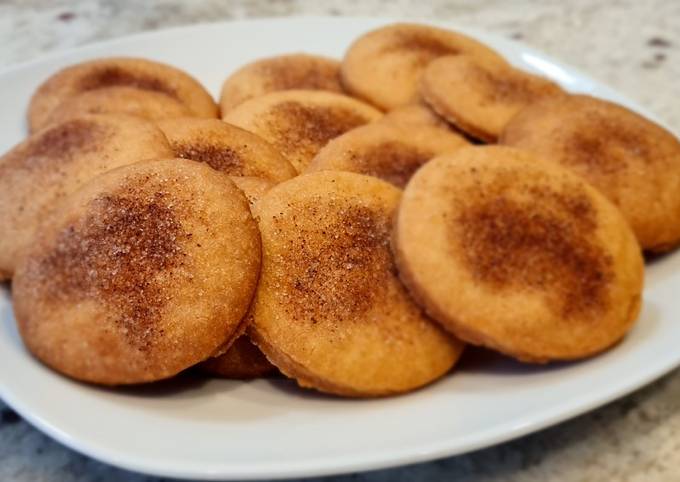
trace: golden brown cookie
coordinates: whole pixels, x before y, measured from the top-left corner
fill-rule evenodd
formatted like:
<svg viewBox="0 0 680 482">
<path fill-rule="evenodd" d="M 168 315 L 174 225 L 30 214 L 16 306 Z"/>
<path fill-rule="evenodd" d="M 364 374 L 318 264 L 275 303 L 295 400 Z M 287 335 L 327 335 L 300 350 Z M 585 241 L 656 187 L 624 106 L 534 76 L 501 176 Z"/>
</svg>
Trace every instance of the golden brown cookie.
<svg viewBox="0 0 680 482">
<path fill-rule="evenodd" d="M 59 123 L 71 118 L 87 114 L 125 114 L 144 118 L 148 120 L 156 120 L 192 116 L 191 110 L 183 104 L 174 98 L 162 93 L 147 91 L 131 87 L 109 87 L 84 92 L 70 97 L 56 107 L 49 115 L 47 124 Z"/>
<path fill-rule="evenodd" d="M 275 183 L 294 177 L 297 173 L 294 167 L 270 144 L 255 134 L 217 119 L 179 118 L 156 122 L 168 139 L 176 156 L 206 163 L 216 170 L 222 171 L 232 176 L 251 176 L 263 178 Z"/>
<path fill-rule="evenodd" d="M 425 101 L 440 115 L 463 131 L 472 136 L 488 142 L 495 142 L 505 126 L 521 109 L 532 103 L 542 99 L 561 95 L 564 93 L 558 85 L 546 79 L 515 68 L 505 62 L 482 60 L 463 55 L 440 57 L 429 64 L 422 77 L 420 85 L 420 93 Z"/>
<path fill-rule="evenodd" d="M 199 369 L 213 375 L 225 378 L 247 379 L 263 377 L 276 371 L 275 367 L 271 364 L 256 346 L 252 344 L 247 335 L 238 337 L 229 347 L 221 347 L 215 355 L 199 365 Z M 256 202 L 270 189 L 274 186 L 271 182 L 256 177 L 231 177 L 232 181 L 242 190 L 248 200 L 251 211 Z M 241 323 L 244 331 L 252 320 L 251 316 L 247 315 Z"/>
<path fill-rule="evenodd" d="M 35 229 L 64 198 L 97 175 L 114 168 L 149 158 L 172 156 L 172 152 L 162 132 L 149 121 L 129 116 L 105 116 L 89 115 L 56 124 L 34 134 L 0 158 L 0 231 L 4 234 L 0 239 L 0 278 L 11 278 L 18 257 L 25 247 L 31 244 Z"/>
<path fill-rule="evenodd" d="M 27 255 L 19 265 L 13 284 L 14 310 L 21 335 L 29 350 L 45 364 L 68 376 L 88 382 L 111 385 L 147 382 L 167 378 L 205 359 L 234 336 L 247 309 L 257 282 L 260 258 L 259 234 L 243 193 L 222 174 L 201 163 L 177 159 L 140 162 L 103 174 L 72 195 L 39 231 Z"/>
<path fill-rule="evenodd" d="M 320 56 L 304 54 L 289 54 L 261 59 L 243 66 L 227 78 L 223 85 L 220 100 L 220 110 L 223 115 L 242 102 L 271 92 L 295 89 L 320 90 L 343 93 L 340 81 L 339 72 L 340 63 L 336 60 Z"/>
<path fill-rule="evenodd" d="M 87 61 L 67 67 L 55 73 L 40 86 L 31 99 L 28 114 L 30 130 L 35 131 L 46 125 L 53 110 L 66 100 L 81 93 L 104 88 L 125 86 L 166 95 L 182 103 L 195 115 L 201 117 L 218 117 L 217 107 L 211 96 L 199 82 L 180 69 L 158 62 L 137 58 L 119 58 L 113 57 Z"/>
<path fill-rule="evenodd" d="M 368 105 L 350 97 L 335 93 L 309 90 L 290 90 L 267 94 L 244 102 L 224 115 L 223 120 L 252 132 L 273 144 L 293 165 L 300 172 L 304 171 L 311 160 L 328 141 L 354 128 L 378 119 L 381 115 L 379 111 Z"/>
<path fill-rule="evenodd" d="M 402 189 L 416 170 L 436 155 L 454 151 L 469 144 L 464 138 L 452 132 L 423 124 L 419 125 L 402 126 L 385 122 L 377 122 L 354 129 L 332 140 L 317 154 L 308 167 L 307 172 L 326 170 L 348 171 L 377 177 Z"/>
<path fill-rule="evenodd" d="M 506 147 L 465 147 L 453 153 L 435 158 L 415 174 L 405 189 L 396 220 L 393 247 L 400 275 L 414 296 L 430 315 L 458 337 L 473 344 L 486 346 L 525 361 L 536 362 L 577 359 L 598 353 L 620 340 L 631 327 L 639 313 L 643 280 L 643 260 L 634 236 L 618 209 L 589 184 L 567 170 L 522 151 Z"/>
<path fill-rule="evenodd" d="M 645 250 L 659 252 L 671 249 L 680 243 L 680 141 L 662 127 L 623 107 L 606 101 L 583 95 L 575 95 L 546 100 L 522 110 L 510 123 L 500 138 L 501 143 L 531 151 L 542 158 L 560 164 L 583 177 L 608 197 L 623 213 L 636 235 L 640 244 Z"/>
<path fill-rule="evenodd" d="M 401 196 L 398 189 L 379 179 L 348 172 L 325 171 L 300 176 L 277 186 L 267 193 L 255 207 L 263 242 L 263 260 L 260 280 L 254 303 L 254 321 L 250 328 L 251 339 L 284 374 L 295 379 L 302 386 L 346 396 L 380 396 L 413 390 L 442 376 L 454 365 L 462 350 L 462 344 L 445 333 L 424 315 L 411 299 L 397 277 L 389 246 L 392 216 Z"/>
<path fill-rule="evenodd" d="M 445 55 L 467 55 L 499 61 L 503 60 L 498 54 L 478 41 L 459 33 L 426 25 L 402 23 L 396 23 L 369 32 L 359 38 L 351 45 L 344 58 L 341 67 L 341 76 L 344 88 L 352 94 L 386 110 L 413 102 L 417 97 L 417 85 L 423 71 L 432 60 Z"/>
</svg>

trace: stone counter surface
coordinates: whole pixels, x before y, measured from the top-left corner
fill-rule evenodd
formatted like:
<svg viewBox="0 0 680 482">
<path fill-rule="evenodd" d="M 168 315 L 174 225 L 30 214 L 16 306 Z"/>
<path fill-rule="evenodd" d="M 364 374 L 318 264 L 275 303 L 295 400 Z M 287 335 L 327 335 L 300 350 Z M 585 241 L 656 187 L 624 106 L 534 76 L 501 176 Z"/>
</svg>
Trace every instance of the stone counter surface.
<svg viewBox="0 0 680 482">
<path fill-rule="evenodd" d="M 586 0 L 511 1 L 495 0 L 464 1 L 460 0 L 409 1 L 405 0 L 278 0 L 221 0 L 99 1 L 0 0 L 0 65 L 4 67 L 36 58 L 45 53 L 137 32 L 187 24 L 237 18 L 309 14 L 326 15 L 365 15 L 446 20 L 486 29 L 525 42 L 575 66 L 623 92 L 657 114 L 679 133 L 680 127 L 680 2 L 669 0 L 611 0 L 603 3 Z M 680 481 L 680 371 L 675 371 L 655 383 L 619 401 L 568 422 L 509 443 L 465 455 L 407 467 L 322 479 L 332 481 L 429 481 L 433 480 L 516 481 Z M 135 481 L 154 482 L 160 479 L 125 472 L 79 455 L 37 432 L 0 401 L 0 482 Z"/>
</svg>

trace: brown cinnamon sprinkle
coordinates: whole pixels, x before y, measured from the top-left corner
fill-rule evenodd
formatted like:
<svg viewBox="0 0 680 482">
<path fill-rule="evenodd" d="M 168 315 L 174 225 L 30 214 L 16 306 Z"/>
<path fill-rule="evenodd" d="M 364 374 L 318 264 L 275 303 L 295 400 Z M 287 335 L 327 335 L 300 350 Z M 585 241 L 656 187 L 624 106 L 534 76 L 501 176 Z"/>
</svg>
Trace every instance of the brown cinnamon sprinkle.
<svg viewBox="0 0 680 482">
<path fill-rule="evenodd" d="M 525 104 L 535 101 L 546 95 L 553 94 L 558 90 L 548 82 L 536 77 L 531 76 L 531 74 L 517 73 L 509 69 L 503 69 L 497 72 L 488 70 L 479 66 L 474 65 L 472 71 L 476 81 L 468 80 L 472 85 L 476 84 L 485 89 L 489 97 L 495 102 L 503 102 Z"/>
<path fill-rule="evenodd" d="M 590 125 L 589 129 L 583 129 L 573 132 L 570 136 L 565 138 L 564 157 L 569 163 L 586 166 L 603 173 L 613 173 L 626 168 L 629 156 L 641 159 L 644 163 L 653 162 L 657 159 L 652 154 L 656 148 L 649 142 L 650 137 L 642 129 L 637 129 L 624 121 L 613 121 L 605 116 L 592 112 L 583 114 Z"/>
<path fill-rule="evenodd" d="M 324 199 L 319 199 L 315 202 L 306 201 L 303 205 L 290 205 L 288 210 L 273 219 L 279 238 L 288 240 L 288 246 L 276 262 L 281 264 L 278 283 L 281 306 L 293 320 L 314 324 L 321 322 L 348 322 L 370 309 L 386 288 L 386 280 L 395 271 L 389 249 L 390 217 L 367 207 Z"/>
<path fill-rule="evenodd" d="M 99 196 L 88 205 L 88 215 L 82 221 L 65 227 L 58 235 L 53 249 L 44 258 L 36 260 L 32 271 L 36 276 L 36 283 L 46 291 L 46 295 L 58 301 L 91 300 L 108 305 L 115 322 L 127 336 L 131 343 L 141 351 L 149 349 L 162 331 L 157 325 L 166 301 L 166 294 L 161 283 L 168 283 L 168 274 L 184 262 L 185 254 L 181 246 L 181 241 L 192 236 L 183 230 L 169 195 L 161 190 L 150 194 L 132 190 L 126 192 Z M 158 273 L 164 273 L 164 281 L 158 281 Z"/>
<path fill-rule="evenodd" d="M 276 137 L 275 143 L 284 153 L 305 152 L 310 157 L 330 140 L 346 132 L 367 122 L 365 117 L 350 109 L 337 106 L 318 106 L 304 105 L 294 101 L 286 101 L 274 106 L 270 114 L 269 127 Z"/>
<path fill-rule="evenodd" d="M 440 39 L 433 35 L 425 33 L 408 31 L 397 32 L 394 40 L 384 47 L 383 52 L 388 53 L 408 52 L 411 57 L 413 62 L 417 65 L 425 65 L 434 59 L 446 55 L 455 55 L 460 54 L 460 50 L 456 48 L 450 43 Z"/>
<path fill-rule="evenodd" d="M 535 187 L 529 190 L 531 200 L 519 202 L 502 193 L 476 199 L 465 207 L 454 223 L 452 234 L 469 269 L 475 278 L 499 289 L 512 288 L 527 288 L 544 292 L 549 300 L 549 305 L 567 319 L 573 316 L 595 315 L 605 308 L 608 302 L 607 286 L 613 276 L 611 258 L 589 238 L 596 228 L 596 214 L 585 194 L 573 193 L 568 194 Z"/>
<path fill-rule="evenodd" d="M 408 144 L 391 141 L 387 141 L 371 147 L 363 151 L 351 153 L 351 160 L 358 169 L 357 172 L 377 177 L 389 182 L 398 187 L 403 188 L 416 170 L 432 157 L 433 153 L 424 151 Z"/>
<path fill-rule="evenodd" d="M 103 124 L 84 119 L 73 119 L 49 128 L 26 142 L 25 147 L 14 151 L 9 160 L 5 162 L 3 166 L 30 168 L 47 167 L 53 170 L 55 162 L 67 162 L 77 153 L 81 154 L 85 153 L 96 152 L 100 144 L 109 133 L 109 129 Z"/>
<path fill-rule="evenodd" d="M 312 89 L 342 92 L 337 65 L 309 59 L 293 59 L 285 58 L 272 59 L 258 65 L 256 69 L 263 77 L 265 84 L 269 89 L 276 90 L 301 89 Z"/>
<path fill-rule="evenodd" d="M 135 88 L 163 93 L 177 99 L 177 93 L 168 83 L 157 77 L 147 75 L 137 72 L 131 72 L 120 67 L 114 66 L 105 66 L 95 70 L 80 80 L 80 89 L 84 91 L 116 86 L 127 86 Z"/>
<path fill-rule="evenodd" d="M 207 142 L 201 143 L 193 142 L 195 143 L 173 143 L 172 148 L 176 156 L 182 158 L 206 163 L 214 169 L 225 172 L 230 175 L 238 176 L 243 175 L 243 162 L 238 152 L 234 149 L 230 147 L 213 145 Z"/>
</svg>

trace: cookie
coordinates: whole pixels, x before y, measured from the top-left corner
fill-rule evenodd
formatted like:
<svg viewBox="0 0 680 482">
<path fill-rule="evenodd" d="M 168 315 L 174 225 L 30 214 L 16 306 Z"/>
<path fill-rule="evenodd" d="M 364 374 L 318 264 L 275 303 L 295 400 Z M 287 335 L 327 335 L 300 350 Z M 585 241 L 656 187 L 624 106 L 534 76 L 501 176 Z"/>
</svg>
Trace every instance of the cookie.
<svg viewBox="0 0 680 482">
<path fill-rule="evenodd" d="M 509 123 L 500 139 L 500 143 L 528 150 L 545 159 L 566 167 L 584 178 L 608 197 L 621 211 L 632 227 L 642 248 L 654 252 L 668 251 L 680 243 L 680 143 L 674 135 L 655 123 L 623 107 L 604 100 L 582 95 L 573 95 L 542 101 L 523 110 Z"/>
<path fill-rule="evenodd" d="M 505 126 L 521 109 L 534 102 L 563 94 L 562 89 L 556 84 L 546 79 L 515 68 L 504 62 L 482 60 L 462 55 L 441 57 L 430 63 L 423 74 L 420 85 L 420 94 L 435 112 L 471 136 L 489 142 L 495 142 Z"/>
<path fill-rule="evenodd" d="M 277 183 L 297 175 L 295 168 L 270 144 L 255 134 L 217 119 L 181 118 L 158 121 L 157 124 L 167 137 L 176 157 L 185 158 L 206 163 L 215 169 L 232 176 L 250 176 L 259 177 Z"/>
<path fill-rule="evenodd" d="M 158 62 L 136 58 L 117 58 L 113 57 L 87 61 L 64 68 L 51 76 L 39 87 L 31 99 L 28 112 L 29 129 L 34 132 L 46 125 L 53 110 L 66 100 L 78 94 L 103 88 L 116 87 L 129 87 L 166 95 L 182 103 L 195 115 L 201 117 L 217 117 L 217 107 L 213 99 L 201 84 L 188 74 L 174 67 Z"/>
<path fill-rule="evenodd" d="M 228 347 L 223 347 L 213 356 L 198 366 L 200 370 L 209 374 L 223 378 L 238 379 L 246 379 L 263 377 L 276 371 L 275 367 L 270 363 L 262 353 L 249 339 L 246 334 L 238 338 Z M 263 179 L 252 177 L 231 177 L 232 181 L 242 190 L 248 200 L 251 211 L 254 205 L 267 191 L 273 187 L 272 183 Z M 244 330 L 251 323 L 251 317 L 247 315 L 241 323 Z"/>
<path fill-rule="evenodd" d="M 372 177 L 346 172 L 323 171 L 300 176 L 274 187 L 255 206 L 263 243 L 262 271 L 253 307 L 254 319 L 249 332 L 252 340 L 285 375 L 296 379 L 301 386 L 346 396 L 379 396 L 409 391 L 429 383 L 444 375 L 456 363 L 463 345 L 448 335 L 424 315 L 411 299 L 397 277 L 389 246 L 392 216 L 399 202 L 400 191 L 386 182 Z"/>
<path fill-rule="evenodd" d="M 148 120 L 156 120 L 192 116 L 191 110 L 179 101 L 163 93 L 147 91 L 131 87 L 109 87 L 83 92 L 67 99 L 56 107 L 50 114 L 46 124 L 59 123 L 74 117 L 78 117 L 85 114 L 123 114 L 141 117 Z"/>
<path fill-rule="evenodd" d="M 413 102 L 417 97 L 417 86 L 422 73 L 431 61 L 444 55 L 468 55 L 498 61 L 503 61 L 499 54 L 474 39 L 452 31 L 425 25 L 402 23 L 396 23 L 368 32 L 356 40 L 346 53 L 341 66 L 341 77 L 344 87 L 349 93 L 386 110 Z"/>
<path fill-rule="evenodd" d="M 124 116 L 106 116 L 90 115 L 69 120 L 49 127 L 32 135 L 0 158 L 0 230 L 4 233 L 0 240 L 0 278 L 11 278 L 18 256 L 31 243 L 35 229 L 64 198 L 97 175 L 114 168 L 149 158 L 172 156 L 172 151 L 163 133 L 152 123 L 139 118 Z"/>
<path fill-rule="evenodd" d="M 96 178 L 71 196 L 40 229 L 32 246 L 17 268 L 12 291 L 15 313 L 20 333 L 27 347 L 38 359 L 58 372 L 79 380 L 100 384 L 112 385 L 148 382 L 170 377 L 206 358 L 235 335 L 252 297 L 257 281 L 261 253 L 258 229 L 242 192 L 222 174 L 201 163 L 177 159 L 145 161 L 114 170 Z"/>
<path fill-rule="evenodd" d="M 333 170 L 348 171 L 377 177 L 402 189 L 416 170 L 436 155 L 454 151 L 469 144 L 464 138 L 456 134 L 423 124 L 419 125 L 402 126 L 385 122 L 377 122 L 354 129 L 330 141 L 316 156 L 309 165 L 307 172 L 323 170 Z"/>
<path fill-rule="evenodd" d="M 223 85 L 220 100 L 220 109 L 223 114 L 245 101 L 271 92 L 295 89 L 319 90 L 343 93 L 339 75 L 339 61 L 325 57 L 305 54 L 289 54 L 261 59 L 243 66 L 227 78 Z"/>
<path fill-rule="evenodd" d="M 643 260 L 633 233 L 618 209 L 584 180 L 565 169 L 520 150 L 504 147 L 466 147 L 432 160 L 415 174 L 405 189 L 394 228 L 393 247 L 400 276 L 420 305 L 447 329 L 466 342 L 491 348 L 528 362 L 577 359 L 596 354 L 615 344 L 628 332 L 639 314 L 643 281 Z"/>
<path fill-rule="evenodd" d="M 264 95 L 245 102 L 225 114 L 223 120 L 257 134 L 275 147 L 291 162 L 298 172 L 303 172 L 311 160 L 328 141 L 354 128 L 378 119 L 381 115 L 379 111 L 368 105 L 350 97 L 334 93 L 309 90 L 288 90 Z"/>
</svg>

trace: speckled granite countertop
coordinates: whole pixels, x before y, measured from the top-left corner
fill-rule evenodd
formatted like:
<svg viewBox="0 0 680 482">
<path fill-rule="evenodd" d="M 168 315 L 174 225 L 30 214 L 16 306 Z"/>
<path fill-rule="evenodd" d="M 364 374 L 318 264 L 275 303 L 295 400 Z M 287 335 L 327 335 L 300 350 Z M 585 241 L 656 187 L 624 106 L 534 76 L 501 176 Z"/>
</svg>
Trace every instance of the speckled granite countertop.
<svg viewBox="0 0 680 482">
<path fill-rule="evenodd" d="M 155 2 L 68 0 L 0 0 L 0 61 L 3 66 L 32 59 L 44 53 L 130 33 L 177 25 L 247 17 L 304 14 L 355 15 L 449 19 L 520 39 L 585 71 L 615 87 L 658 114 L 678 132 L 680 128 L 680 2 L 668 0 L 611 0 L 603 3 L 586 0 L 513 1 L 495 0 L 435 0 L 428 2 L 400 0 L 333 0 L 324 2 L 312 0 L 184 0 L 160 0 Z M 326 479 L 334 481 L 364 480 L 371 481 L 469 480 L 484 481 L 680 481 L 680 371 L 676 371 L 643 390 L 589 414 L 519 440 L 466 455 L 408 467 Z M 30 427 L 0 401 L 0 480 L 5 482 L 100 481 L 154 481 L 159 480 L 121 471 L 73 453 Z"/>
</svg>

